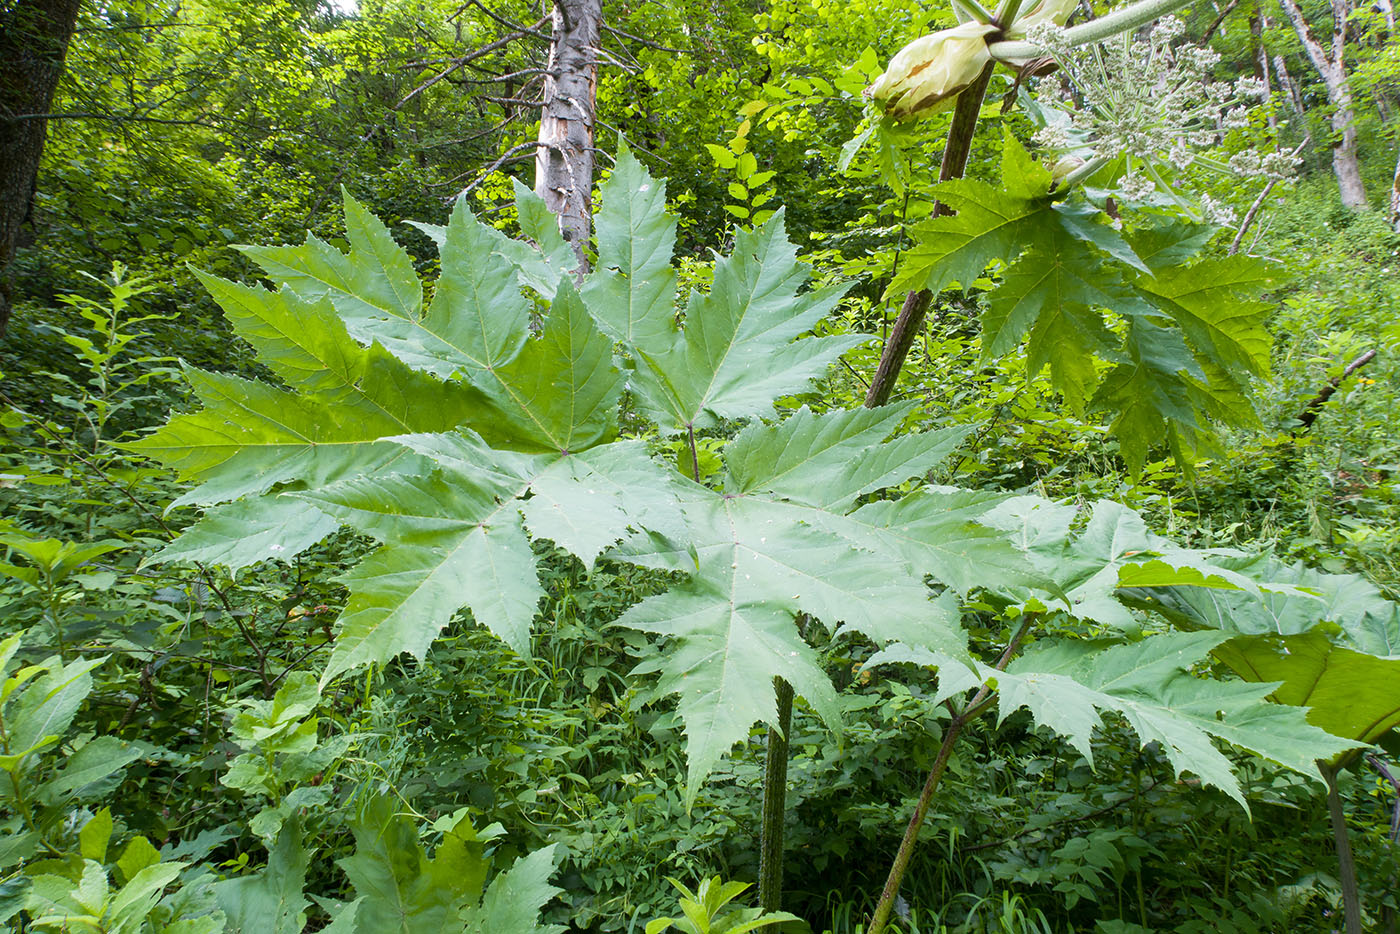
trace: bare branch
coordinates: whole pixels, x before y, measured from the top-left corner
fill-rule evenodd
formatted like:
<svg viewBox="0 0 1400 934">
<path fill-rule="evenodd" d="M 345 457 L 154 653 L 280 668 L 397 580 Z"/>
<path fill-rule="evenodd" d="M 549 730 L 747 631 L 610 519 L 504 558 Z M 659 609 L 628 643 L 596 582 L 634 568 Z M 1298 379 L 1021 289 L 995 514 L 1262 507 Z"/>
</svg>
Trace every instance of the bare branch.
<svg viewBox="0 0 1400 934">
<path fill-rule="evenodd" d="M 1298 417 L 1300 427 L 1305 429 L 1311 427 L 1323 405 L 1328 401 L 1341 385 L 1343 381 L 1377 357 L 1377 351 L 1373 349 L 1360 354 L 1345 367 L 1342 374 L 1332 379 L 1308 402 L 1303 411 Z"/>
<path fill-rule="evenodd" d="M 544 75 L 548 73 L 548 69 L 542 68 L 529 68 L 502 75 L 497 75 L 481 78 L 464 78 L 459 80 L 463 84 L 483 84 L 498 83 L 523 77 Z"/>
<path fill-rule="evenodd" d="M 1231 11 L 1232 12 L 1237 6 L 1240 0 L 1231 0 L 1219 13 L 1209 26 L 1200 40 L 1198 44 L 1205 45 L 1209 41 Z"/>
<path fill-rule="evenodd" d="M 544 106 L 544 101 L 540 100 L 530 100 L 521 98 L 505 97 L 497 97 L 486 95 L 480 95 L 479 99 L 502 105 L 510 105 L 526 107 L 540 107 Z"/>
<path fill-rule="evenodd" d="M 625 140 L 630 148 L 645 154 L 668 166 L 673 166 L 671 162 L 653 151 L 647 149 L 628 137 L 618 128 L 600 119 L 595 116 L 594 120 L 597 125 L 612 131 L 621 140 Z"/>
<path fill-rule="evenodd" d="M 472 51 L 454 60 L 453 64 L 408 93 L 394 106 L 393 110 L 398 110 L 424 91 L 431 87 L 477 58 L 483 57 L 506 46 L 515 40 L 530 34 L 529 31 L 518 31 Z M 542 18 L 531 28 L 537 28 L 546 21 Z"/>
<path fill-rule="evenodd" d="M 542 146 L 548 146 L 548 144 L 537 141 L 530 141 L 515 146 L 505 152 L 472 182 L 448 200 L 453 201 L 466 195 L 477 187 L 509 161 L 521 161 L 512 158 L 527 150 L 534 150 Z"/>
<path fill-rule="evenodd" d="M 474 6 L 482 11 L 493 20 L 509 29 L 529 34 L 547 41 L 551 39 L 549 35 L 538 31 L 538 27 L 543 21 L 536 23 L 534 27 L 527 27 L 509 20 L 491 10 L 477 0 L 468 0 L 468 2 L 462 5 L 452 16 L 448 17 L 449 22 L 457 17 L 469 7 Z"/>
<path fill-rule="evenodd" d="M 617 36 L 631 40 L 649 48 L 676 54 L 693 54 L 692 50 L 685 50 L 664 46 L 603 23 L 600 28 Z"/>
</svg>

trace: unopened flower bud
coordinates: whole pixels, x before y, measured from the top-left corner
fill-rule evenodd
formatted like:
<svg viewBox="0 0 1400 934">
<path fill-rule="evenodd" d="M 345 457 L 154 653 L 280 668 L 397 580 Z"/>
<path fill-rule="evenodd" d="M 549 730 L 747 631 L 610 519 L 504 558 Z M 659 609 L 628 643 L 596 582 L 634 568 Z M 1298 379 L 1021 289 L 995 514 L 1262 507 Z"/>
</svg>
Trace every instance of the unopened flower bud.
<svg viewBox="0 0 1400 934">
<path fill-rule="evenodd" d="M 995 26 L 974 22 L 970 22 L 916 39 L 894 56 L 885 72 L 866 90 L 866 94 L 878 103 L 887 115 L 898 121 L 929 115 L 950 108 L 960 92 L 976 80 L 990 59 L 985 36 L 996 31 Z"/>
<path fill-rule="evenodd" d="M 1048 24 L 1062 27 L 1077 6 L 1077 0 L 1039 0 L 1021 12 L 1006 32 L 1006 38 L 1018 40 L 1026 39 L 1031 29 L 1037 25 Z"/>
<path fill-rule="evenodd" d="M 1063 156 L 1051 167 L 1051 172 L 1054 182 L 1059 183 L 1076 170 L 1085 164 L 1085 159 L 1073 156 Z"/>
</svg>

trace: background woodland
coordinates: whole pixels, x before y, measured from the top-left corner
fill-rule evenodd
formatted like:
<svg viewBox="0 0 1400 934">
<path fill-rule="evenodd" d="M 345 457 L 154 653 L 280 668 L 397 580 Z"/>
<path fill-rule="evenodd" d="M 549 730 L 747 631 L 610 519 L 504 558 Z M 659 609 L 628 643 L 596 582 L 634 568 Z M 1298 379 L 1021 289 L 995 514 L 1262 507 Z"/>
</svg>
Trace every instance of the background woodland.
<svg viewBox="0 0 1400 934">
<path fill-rule="evenodd" d="M 893 929 L 916 932 L 1399 930 L 1400 514 L 1400 46 L 1390 3 L 1233 0 L 1178 9 L 1186 40 L 1215 50 L 1218 80 L 1257 79 L 1265 95 L 1222 146 L 1297 156 L 1295 176 L 1244 181 L 1199 163 L 1171 178 L 1181 192 L 1123 208 L 1116 162 L 1088 181 L 1076 243 L 1095 269 L 1135 260 L 1129 284 L 1214 281 L 1203 307 L 1234 309 L 1229 324 L 1179 314 L 1193 356 L 1158 382 L 1110 389 L 1140 354 L 1130 313 L 1059 331 L 989 327 L 1028 254 L 1012 246 L 960 269 L 930 245 L 998 197 L 1058 211 L 1030 75 L 995 71 L 961 171 L 938 178 L 956 112 L 882 123 L 864 92 L 908 41 L 956 23 L 953 10 L 886 0 L 688 0 L 672 3 L 367 0 L 352 8 L 299 0 L 0 0 L 0 668 L 0 918 L 17 932 L 566 931 L 748 931 L 763 904 L 773 930 L 865 931 L 931 768 L 920 844 L 885 908 Z M 435 527 L 392 525 L 427 493 L 407 471 L 370 492 L 382 464 L 332 469 L 185 456 L 182 435 L 218 435 L 263 393 L 350 434 L 367 409 L 401 412 L 369 441 L 401 438 L 445 486 L 433 521 L 477 523 L 482 502 L 520 508 L 501 609 L 475 595 L 410 609 L 401 641 L 352 643 L 378 556 L 446 548 Z M 681 679 L 708 677 L 678 622 L 703 597 L 708 539 L 683 542 L 666 515 L 713 516 L 761 487 L 772 515 L 801 508 L 783 544 L 868 604 L 868 617 L 762 591 L 750 603 L 779 607 L 793 666 L 760 671 L 761 696 L 697 713 Z M 721 319 L 740 292 L 771 334 L 691 399 L 702 315 Z M 480 321 L 523 355 L 451 356 L 430 347 L 433 307 L 485 282 Z M 571 523 L 547 524 L 549 447 L 580 458 L 619 494 L 556 494 Z M 1348 735 L 1335 717 L 1224 724 L 1247 703 L 1344 711 L 1351 698 L 1383 713 Z M 783 487 L 763 445 L 822 436 L 838 454 Z M 1280 659 L 1314 652 L 1340 666 L 1330 690 L 1296 693 Z M 583 359 L 613 382 L 571 375 L 587 416 L 556 416 L 549 395 Z M 1221 692 L 1189 737 L 1175 731 L 1185 681 Z M 898 571 L 869 557 L 917 520 L 933 528 Z M 956 635 L 905 639 L 905 599 Z M 387 288 L 406 299 L 401 319 L 346 310 Z M 257 534 L 213 522 L 276 498 Z M 786 803 L 764 812 L 776 748 L 784 750 Z M 622 324 L 597 309 L 623 292 L 640 312 Z M 882 539 L 855 537 L 856 518 L 880 514 Z M 1035 694 L 1046 673 L 1074 682 L 1061 697 Z M 314 285 L 320 267 L 344 260 L 342 285 Z M 988 676 L 1007 701 L 981 719 Z M 1055 723 L 1052 710 L 1076 705 L 1089 720 Z M 1084 0 L 1071 23 L 1109 11 Z M 312 335 L 299 350 L 269 333 Z"/>
</svg>

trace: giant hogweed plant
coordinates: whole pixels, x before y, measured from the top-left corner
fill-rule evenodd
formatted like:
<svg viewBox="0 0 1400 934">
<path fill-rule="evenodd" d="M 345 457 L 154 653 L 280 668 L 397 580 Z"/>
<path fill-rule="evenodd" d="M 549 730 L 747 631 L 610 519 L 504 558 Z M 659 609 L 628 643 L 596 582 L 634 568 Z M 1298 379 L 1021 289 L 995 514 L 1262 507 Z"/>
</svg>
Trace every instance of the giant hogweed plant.
<svg viewBox="0 0 1400 934">
<path fill-rule="evenodd" d="M 674 699 L 684 726 L 691 803 L 714 764 L 760 722 L 782 732 L 784 699 L 797 694 L 835 731 L 840 707 L 819 653 L 825 639 L 866 638 L 884 647 L 873 661 L 934 666 L 939 681 L 931 701 L 955 703 L 960 722 L 986 708 L 993 685 L 1003 691 L 1002 715 L 1021 706 L 1084 750 L 1101 713 L 1117 712 L 1184 771 L 1246 803 L 1217 738 L 1304 772 L 1348 746 L 1304 721 L 1302 710 L 1266 703 L 1269 686 L 1199 678 L 1198 665 L 1227 636 L 1213 632 L 1140 634 L 1119 589 L 1202 587 L 1261 593 L 1247 576 L 1150 534 L 1135 513 L 1100 503 L 1082 528 L 1075 509 L 1025 497 L 931 486 L 920 480 L 966 436 L 967 428 L 908 431 L 913 404 L 779 414 L 778 401 L 804 393 L 860 335 L 806 336 L 842 297 L 841 286 L 802 291 L 809 273 L 784 235 L 782 214 L 737 235 L 732 255 L 717 258 L 709 290 L 693 292 L 678 322 L 672 254 L 676 223 L 665 211 L 665 189 L 625 150 L 602 193 L 595 270 L 583 276 L 542 202 L 519 188 L 520 241 L 482 224 L 459 202 L 445 227 L 424 226 L 440 248 L 441 274 L 429 292 L 385 227 L 349 197 L 345 203 L 348 253 L 312 237 L 299 247 L 248 248 L 277 290 L 202 277 L 235 328 L 282 384 L 188 370 L 202 406 L 131 446 L 176 468 L 195 485 L 176 503 L 206 507 L 205 516 L 159 555 L 159 560 L 212 561 L 236 569 L 297 554 L 342 524 L 377 539 L 381 546 L 343 577 L 351 592 L 320 682 L 407 653 L 419 658 L 461 609 L 524 656 L 544 597 L 533 542 L 546 539 L 590 567 L 602 557 L 671 573 L 671 588 L 628 609 L 616 622 L 650 634 L 668 647 L 634 672 Z M 1176 367 L 1133 369 L 1154 418 L 1120 418 L 1114 430 L 1144 449 L 1163 418 L 1191 411 L 1177 387 L 1197 367 L 1236 371 L 1255 340 L 1256 307 L 1239 294 L 1257 280 L 1257 260 L 1194 260 L 1207 232 L 1162 218 L 1125 237 L 1085 204 L 1063 209 L 1037 166 L 1008 138 L 1005 187 L 1038 218 L 1034 243 L 1065 250 L 1119 276 L 1112 289 L 1027 289 L 1010 310 L 1011 332 L 1062 338 L 1055 365 L 1083 372 L 1094 350 L 1116 359 L 1120 328 L 1106 311 L 1123 299 L 1146 344 L 1175 353 Z M 994 665 L 969 648 L 960 599 L 972 591 L 1001 612 L 1012 641 Z M 697 437 L 722 441 L 723 470 L 701 483 Z M 973 238 L 979 256 L 1020 253 L 1010 234 Z M 1179 299 L 1195 268 L 1213 284 L 1215 301 Z M 770 889 L 782 854 L 765 819 L 764 878 Z M 690 453 L 683 472 L 654 455 L 673 437 Z M 1060 259 L 1054 282 L 1076 272 Z M 983 217 L 969 195 L 965 218 Z M 927 266 L 954 264 L 946 251 Z"/>
</svg>

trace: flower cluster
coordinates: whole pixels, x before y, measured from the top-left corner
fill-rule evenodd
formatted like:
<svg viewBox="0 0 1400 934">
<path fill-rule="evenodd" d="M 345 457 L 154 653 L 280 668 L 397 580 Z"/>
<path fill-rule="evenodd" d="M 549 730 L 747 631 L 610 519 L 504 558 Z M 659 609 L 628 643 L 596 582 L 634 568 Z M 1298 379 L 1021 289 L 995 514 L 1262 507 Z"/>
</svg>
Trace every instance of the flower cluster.
<svg viewBox="0 0 1400 934">
<path fill-rule="evenodd" d="M 1030 30 L 1028 40 L 1044 48 L 1060 68 L 1054 76 L 1041 82 L 1036 98 L 1047 112 L 1059 116 L 1036 134 L 1035 141 L 1045 148 L 1103 162 L 1126 155 L 1127 171 L 1117 190 L 1126 200 L 1144 200 L 1165 184 L 1155 167 L 1166 164 L 1181 172 L 1193 165 L 1253 178 L 1280 179 L 1293 174 L 1293 160 L 1289 155 L 1248 150 L 1230 157 L 1212 153 L 1229 131 L 1249 127 L 1249 102 L 1265 97 L 1264 82 L 1246 77 L 1232 83 L 1214 80 L 1212 73 L 1220 58 L 1212 49 L 1178 43 L 1185 26 L 1174 16 L 1160 18 L 1144 35 L 1126 34 L 1101 45 L 1071 49 L 1064 30 L 1047 22 Z M 1223 217 L 1224 206 L 1210 204 L 1204 213 Z"/>
</svg>

